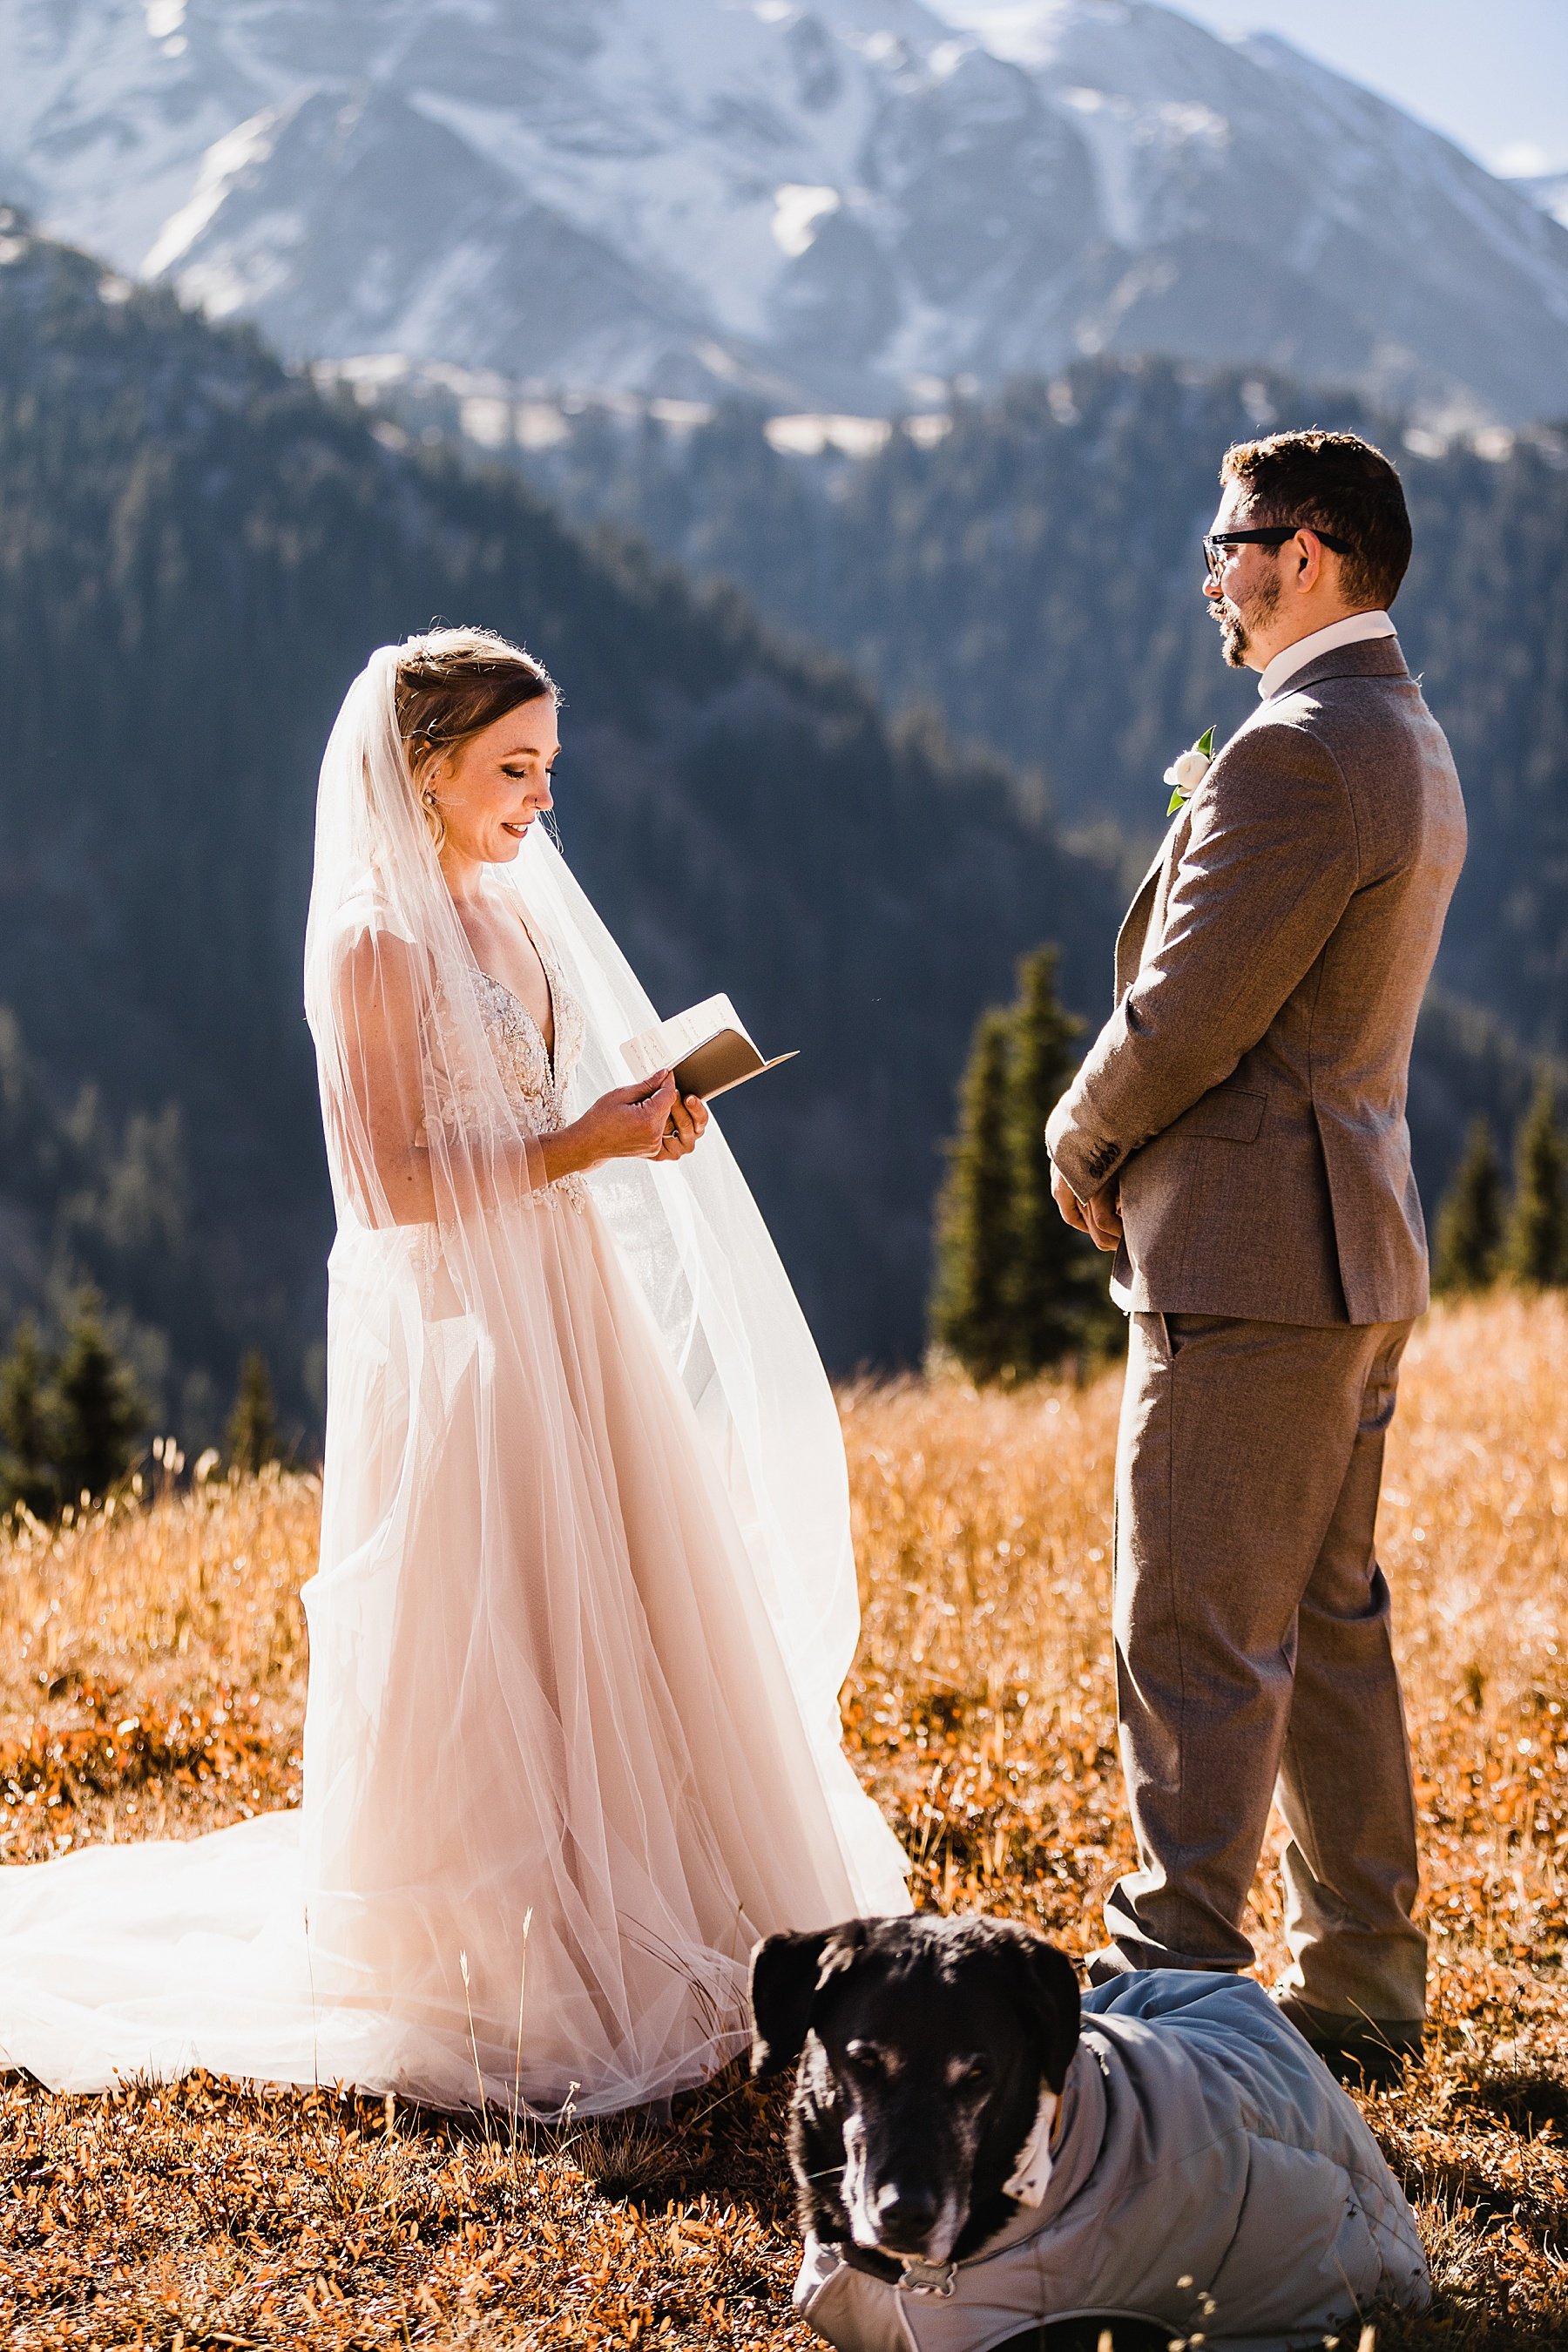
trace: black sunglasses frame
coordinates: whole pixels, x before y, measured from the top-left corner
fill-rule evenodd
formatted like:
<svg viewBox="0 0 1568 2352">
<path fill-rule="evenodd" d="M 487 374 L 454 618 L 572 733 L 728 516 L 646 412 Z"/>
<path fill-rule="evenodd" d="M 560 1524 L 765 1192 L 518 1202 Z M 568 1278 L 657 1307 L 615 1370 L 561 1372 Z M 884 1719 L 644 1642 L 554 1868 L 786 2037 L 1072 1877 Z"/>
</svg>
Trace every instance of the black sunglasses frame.
<svg viewBox="0 0 1568 2352">
<path fill-rule="evenodd" d="M 1250 528 L 1205 534 L 1202 542 L 1210 576 L 1216 577 L 1221 551 L 1229 546 L 1247 543 L 1268 544 L 1278 548 L 1302 530 L 1310 531 L 1325 546 L 1343 557 L 1354 551 L 1351 542 L 1313 524 L 1302 523 Z"/>
</svg>

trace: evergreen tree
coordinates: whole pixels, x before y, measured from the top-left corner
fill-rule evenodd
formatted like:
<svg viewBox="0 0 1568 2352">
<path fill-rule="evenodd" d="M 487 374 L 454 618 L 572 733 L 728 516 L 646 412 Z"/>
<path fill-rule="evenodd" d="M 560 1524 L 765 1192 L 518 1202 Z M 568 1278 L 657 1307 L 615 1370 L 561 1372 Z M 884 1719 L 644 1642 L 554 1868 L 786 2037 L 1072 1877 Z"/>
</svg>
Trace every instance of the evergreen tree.
<svg viewBox="0 0 1568 2352">
<path fill-rule="evenodd" d="M 101 1302 L 95 1292 L 86 1291 L 79 1295 L 66 1332 L 65 1345 L 54 1383 L 57 1458 L 62 1500 L 73 1501 L 83 1492 L 100 1496 L 125 1474 L 131 1464 L 136 1438 L 144 1425 L 145 1410 L 129 1369 L 117 1358 L 105 1335 L 101 1319 Z"/>
<path fill-rule="evenodd" d="M 247 1475 L 279 1458 L 281 1449 L 268 1367 L 265 1355 L 255 1348 L 246 1354 L 240 1367 L 238 1391 L 227 1431 L 227 1447 L 231 1466 Z"/>
<path fill-rule="evenodd" d="M 1011 1281 L 1012 1345 L 1019 1371 L 1039 1372 L 1083 1345 L 1100 1305 L 1095 1248 L 1062 1219 L 1051 1196 L 1052 1166 L 1045 1145 L 1045 1125 L 1077 1066 L 1074 1045 L 1085 1024 L 1062 1008 L 1057 995 L 1058 950 L 1043 945 L 1021 960 L 1018 968 L 1018 995 L 1012 1017 L 1011 1149 L 1013 1160 L 1015 1244 Z"/>
<path fill-rule="evenodd" d="M 59 1496 L 54 1460 L 54 1434 L 50 1396 L 51 1366 L 32 1317 L 24 1315 L 15 1327 L 8 1353 L 0 1366 L 0 1511 L 8 1510 L 20 1501 L 38 1517 L 47 1517 L 58 1507 Z"/>
<path fill-rule="evenodd" d="M 1018 1365 L 1013 1293 L 1015 1232 L 1015 1168 L 1010 1103 L 1012 1024 L 1007 1013 L 991 1008 L 979 1020 L 961 1087 L 959 1135 L 948 1148 L 949 1168 L 937 1209 L 937 1277 L 930 1322 L 933 1339 L 953 1353 L 975 1380 L 994 1380 Z"/>
<path fill-rule="evenodd" d="M 1555 1088 L 1550 1075 L 1543 1073 L 1517 1138 L 1515 1191 L 1504 1252 L 1505 1269 L 1515 1282 L 1531 1288 L 1553 1285 L 1568 1280 L 1568 1174 L 1563 1142 L 1556 1123 Z"/>
<path fill-rule="evenodd" d="M 1436 1290 L 1451 1293 L 1471 1292 L 1485 1286 L 1496 1275 L 1504 1229 L 1504 1192 L 1502 1173 L 1489 1120 L 1479 1116 L 1471 1124 L 1465 1154 L 1441 1205 L 1436 1226 L 1433 1282 Z"/>
</svg>

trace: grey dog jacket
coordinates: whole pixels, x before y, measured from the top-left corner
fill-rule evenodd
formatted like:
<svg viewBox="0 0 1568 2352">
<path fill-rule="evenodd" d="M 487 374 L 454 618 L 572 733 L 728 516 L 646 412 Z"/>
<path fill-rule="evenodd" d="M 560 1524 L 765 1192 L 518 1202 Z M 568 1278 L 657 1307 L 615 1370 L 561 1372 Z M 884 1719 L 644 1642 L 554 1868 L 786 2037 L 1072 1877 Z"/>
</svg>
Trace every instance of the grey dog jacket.
<svg viewBox="0 0 1568 2352">
<path fill-rule="evenodd" d="M 1045 2197 L 1037 2208 L 1023 2207 L 981 2251 L 955 2266 L 946 2295 L 887 2283 L 847 2261 L 839 2248 L 808 2240 L 794 2302 L 813 2327 L 841 2352 L 984 2352 L 1036 2322 L 1089 2312 L 1149 2318 L 1185 2338 L 1199 2331 L 1211 2352 L 1272 2352 L 1342 2337 L 1380 2300 L 1417 2310 L 1429 2299 L 1428 2272 L 1412 2213 L 1358 2109 L 1255 1980 L 1162 1969 L 1126 1974 L 1085 1996 L 1082 2036 L 1067 2074 Z"/>
</svg>

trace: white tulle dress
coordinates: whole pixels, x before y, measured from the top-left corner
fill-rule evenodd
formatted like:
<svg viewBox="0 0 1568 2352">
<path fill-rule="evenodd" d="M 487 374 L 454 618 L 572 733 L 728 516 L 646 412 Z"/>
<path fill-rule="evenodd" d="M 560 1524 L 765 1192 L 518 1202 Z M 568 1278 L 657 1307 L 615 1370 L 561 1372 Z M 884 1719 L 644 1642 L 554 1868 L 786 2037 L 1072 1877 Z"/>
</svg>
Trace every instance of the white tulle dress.
<svg viewBox="0 0 1568 2352">
<path fill-rule="evenodd" d="M 473 963 L 402 824 L 388 651 L 355 684 L 324 765 L 308 982 L 341 1222 L 331 1264 L 328 1427 L 321 1567 L 304 1591 L 311 1646 L 302 1806 L 189 1841 L 119 1844 L 0 1871 L 0 2053 L 57 2089 L 193 2069 L 285 2083 L 339 2082 L 448 2105 L 489 2101 L 590 2113 L 658 2099 L 700 2080 L 742 2045 L 745 1964 L 759 1936 L 908 1906 L 901 1852 L 843 1756 L 835 1698 L 857 1636 L 843 1461 L 831 1395 L 762 1223 L 715 1129 L 689 1162 L 543 1181 L 537 1140 L 624 1073 L 615 1048 L 654 1015 L 551 845 L 538 840 L 497 880 L 540 947 L 553 1000 L 553 1059 L 525 1008 Z M 356 957 L 401 990 L 416 969 L 422 1051 L 409 1115 L 443 1169 L 437 1221 L 395 1223 L 369 1178 L 342 973 Z"/>
</svg>

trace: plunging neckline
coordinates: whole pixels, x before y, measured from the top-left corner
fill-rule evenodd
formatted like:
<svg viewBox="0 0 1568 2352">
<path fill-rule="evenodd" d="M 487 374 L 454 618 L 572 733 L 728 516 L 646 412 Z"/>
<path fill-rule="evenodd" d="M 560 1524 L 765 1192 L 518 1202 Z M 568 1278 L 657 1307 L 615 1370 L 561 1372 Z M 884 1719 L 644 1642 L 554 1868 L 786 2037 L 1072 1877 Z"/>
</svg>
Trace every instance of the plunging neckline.
<svg viewBox="0 0 1568 2352">
<path fill-rule="evenodd" d="M 526 919 L 519 908 L 518 919 L 539 961 L 544 981 L 550 1011 L 551 1031 L 548 1040 L 540 1023 L 521 998 L 506 983 L 490 973 L 475 960 L 476 968 L 482 979 L 507 997 L 532 1028 L 543 1050 L 552 1087 L 557 1086 L 556 1049 L 560 1039 L 559 1013 L 550 966 Z"/>
</svg>

